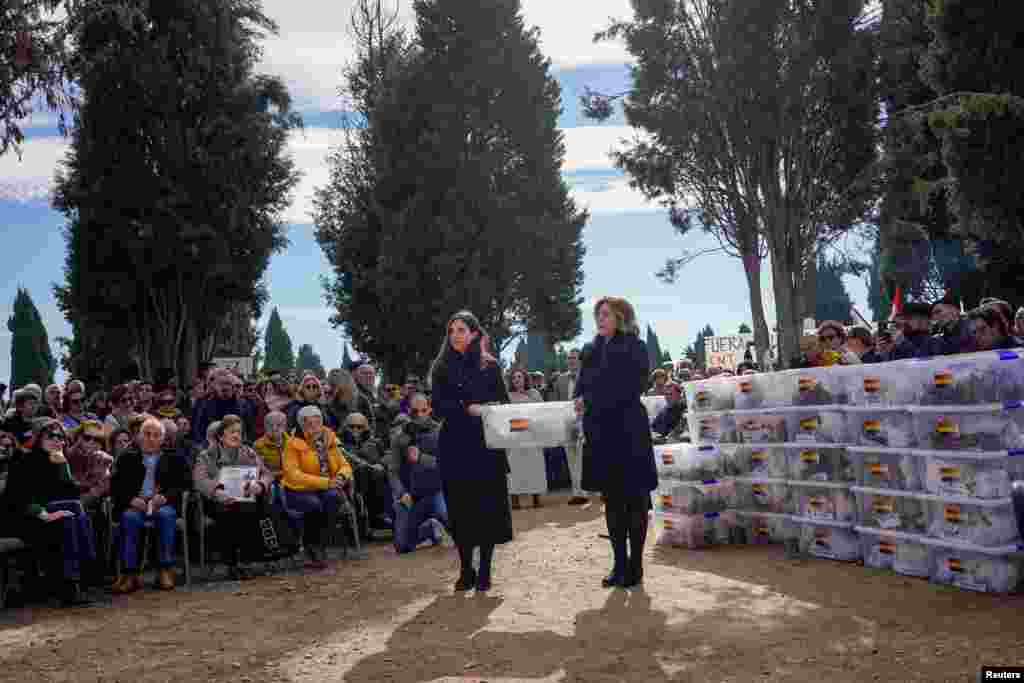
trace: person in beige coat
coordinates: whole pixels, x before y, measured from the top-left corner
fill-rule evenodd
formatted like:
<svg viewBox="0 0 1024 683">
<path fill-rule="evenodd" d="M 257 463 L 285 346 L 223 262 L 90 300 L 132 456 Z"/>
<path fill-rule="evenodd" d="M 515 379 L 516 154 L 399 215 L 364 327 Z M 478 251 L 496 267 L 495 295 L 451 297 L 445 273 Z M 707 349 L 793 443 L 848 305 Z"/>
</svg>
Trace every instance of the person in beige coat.
<svg viewBox="0 0 1024 683">
<path fill-rule="evenodd" d="M 572 496 L 568 502 L 572 505 L 580 505 L 588 503 L 588 499 L 581 486 L 582 476 L 582 456 L 583 452 L 582 435 L 582 430 L 577 419 L 574 441 L 565 447 L 572 488 Z M 554 401 L 572 401 L 579 369 L 580 355 L 578 349 L 572 349 L 567 356 L 568 370 L 560 375 L 555 381 L 554 388 Z"/>
</svg>

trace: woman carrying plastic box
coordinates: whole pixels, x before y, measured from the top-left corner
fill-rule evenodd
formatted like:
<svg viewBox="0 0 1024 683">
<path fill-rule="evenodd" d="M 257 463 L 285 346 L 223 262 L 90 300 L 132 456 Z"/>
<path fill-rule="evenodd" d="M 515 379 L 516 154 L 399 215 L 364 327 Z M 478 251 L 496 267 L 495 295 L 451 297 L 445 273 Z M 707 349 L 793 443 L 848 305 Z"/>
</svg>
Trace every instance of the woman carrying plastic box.
<svg viewBox="0 0 1024 683">
<path fill-rule="evenodd" d="M 456 591 L 475 590 L 485 592 L 491 589 L 491 563 L 495 546 L 509 542 L 513 537 L 508 481 L 509 465 L 505 451 L 489 449 L 486 444 L 481 416 L 484 404 L 509 403 L 507 391 L 495 358 L 488 351 L 485 334 L 477 318 L 467 310 L 453 315 L 447 326 L 447 336 L 431 370 L 432 401 L 434 413 L 443 420 L 439 441 L 440 464 L 444 495 L 448 509 L 451 533 L 458 548 L 461 565 L 460 575 L 455 585 Z M 480 549 L 479 572 L 473 569 L 472 560 L 475 547 Z"/>
<path fill-rule="evenodd" d="M 583 350 L 579 379 L 575 389 L 576 410 L 583 415 L 583 429 L 590 448 L 584 459 L 582 487 L 586 490 L 601 491 L 606 499 L 606 519 L 614 556 L 613 572 L 601 582 L 603 586 L 635 586 L 642 582 L 642 559 L 651 504 L 650 492 L 657 487 L 657 475 L 648 415 L 641 399 L 646 387 L 649 369 L 646 344 L 640 339 L 634 309 L 625 299 L 606 297 L 597 302 L 594 312 L 598 334 Z"/>
</svg>

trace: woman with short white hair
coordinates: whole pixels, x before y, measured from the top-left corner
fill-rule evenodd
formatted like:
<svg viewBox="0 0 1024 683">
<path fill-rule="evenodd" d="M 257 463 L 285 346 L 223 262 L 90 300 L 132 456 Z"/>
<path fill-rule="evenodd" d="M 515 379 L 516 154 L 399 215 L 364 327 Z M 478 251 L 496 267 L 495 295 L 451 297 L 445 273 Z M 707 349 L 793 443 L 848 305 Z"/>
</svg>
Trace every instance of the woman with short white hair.
<svg viewBox="0 0 1024 683">
<path fill-rule="evenodd" d="M 324 531 L 335 522 L 341 503 L 341 491 L 352 491 L 352 467 L 341 452 L 336 435 L 324 426 L 322 413 L 318 407 L 309 404 L 297 412 L 298 426 L 288 440 L 283 456 L 283 474 L 282 483 L 287 510 L 302 517 L 304 544 L 310 560 L 307 566 L 312 569 L 326 569 L 324 546 Z"/>
</svg>

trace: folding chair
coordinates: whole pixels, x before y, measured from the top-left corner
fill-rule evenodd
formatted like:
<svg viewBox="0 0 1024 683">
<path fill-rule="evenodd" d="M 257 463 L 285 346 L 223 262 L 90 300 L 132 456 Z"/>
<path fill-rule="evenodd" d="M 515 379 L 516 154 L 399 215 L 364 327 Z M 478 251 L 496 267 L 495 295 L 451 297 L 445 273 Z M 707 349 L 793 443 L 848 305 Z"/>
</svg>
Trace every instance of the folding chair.
<svg viewBox="0 0 1024 683">
<path fill-rule="evenodd" d="M 188 512 L 192 492 L 184 491 L 182 501 L 176 522 L 177 531 L 181 534 L 186 586 L 191 586 L 191 569 L 188 536 Z M 120 553 L 114 546 L 113 539 L 120 529 L 120 522 L 114 519 L 112 501 L 108 496 L 102 503 L 108 521 L 109 529 L 107 537 L 107 556 L 109 560 L 113 554 L 116 570 L 116 576 L 120 579 L 122 572 L 122 561 Z M 150 546 L 155 525 L 152 520 L 146 520 L 143 529 L 143 544 L 139 572 L 144 574 L 149 554 Z"/>
</svg>

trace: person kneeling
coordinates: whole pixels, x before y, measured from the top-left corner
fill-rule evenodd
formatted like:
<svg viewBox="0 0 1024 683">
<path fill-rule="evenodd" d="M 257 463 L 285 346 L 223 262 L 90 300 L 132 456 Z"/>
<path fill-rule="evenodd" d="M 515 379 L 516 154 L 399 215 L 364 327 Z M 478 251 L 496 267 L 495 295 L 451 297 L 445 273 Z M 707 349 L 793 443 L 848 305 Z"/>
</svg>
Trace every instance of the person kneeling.
<svg viewBox="0 0 1024 683">
<path fill-rule="evenodd" d="M 307 566 L 313 569 L 326 569 L 324 531 L 335 526 L 343 495 L 351 495 L 353 488 L 351 466 L 340 452 L 335 433 L 324 427 L 322 413 L 317 406 L 307 405 L 297 412 L 299 426 L 288 440 L 283 457 L 283 475 L 284 503 L 289 515 L 301 518 L 303 542 L 310 560 Z"/>
<path fill-rule="evenodd" d="M 253 449 L 242 444 L 242 421 L 239 416 L 227 415 L 220 422 L 214 434 L 216 445 L 203 451 L 198 457 L 193 470 L 194 486 L 206 502 L 204 509 L 205 515 L 216 522 L 224 560 L 229 569 L 229 577 L 233 580 L 243 580 L 250 577 L 248 570 L 240 566 L 240 561 L 258 559 L 255 549 L 249 557 L 243 557 L 247 549 L 242 544 L 253 537 L 252 530 L 259 525 L 262 513 L 258 500 L 270 492 L 274 480 L 273 476 Z M 245 500 L 229 495 L 221 481 L 221 472 L 228 467 L 243 467 L 252 468 L 256 478 L 246 484 L 247 495 Z"/>
<path fill-rule="evenodd" d="M 155 526 L 159 561 L 158 587 L 163 590 L 174 590 L 176 583 L 174 568 L 175 558 L 176 524 L 182 496 L 188 486 L 188 466 L 184 459 L 163 450 L 164 426 L 157 418 L 149 417 L 142 423 L 140 431 L 141 448 L 133 448 L 119 455 L 111 483 L 114 518 L 120 520 L 121 556 L 124 566 L 124 572 L 114 585 L 114 592 L 120 594 L 130 593 L 142 588 L 138 547 L 139 535 L 149 521 Z"/>
<path fill-rule="evenodd" d="M 392 448 L 389 472 L 392 490 L 396 498 L 395 507 L 394 545 L 398 553 L 413 552 L 422 542 L 430 541 L 437 545 L 451 545 L 451 538 L 447 530 L 448 514 L 443 494 L 437 456 L 440 425 L 431 419 L 429 401 L 421 394 L 415 394 L 410 402 L 409 417 L 399 416 L 392 437 Z"/>
</svg>

